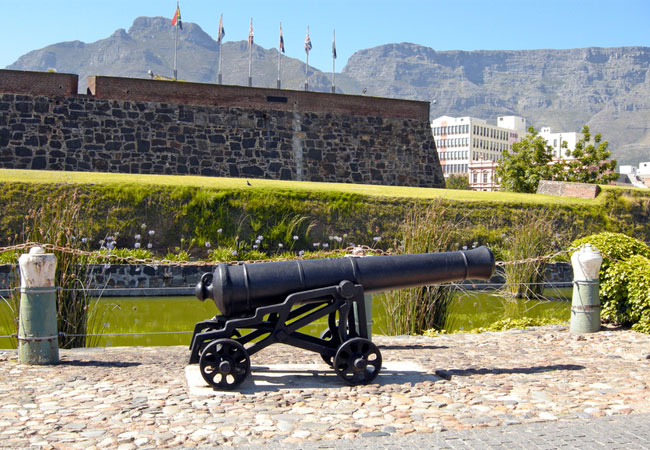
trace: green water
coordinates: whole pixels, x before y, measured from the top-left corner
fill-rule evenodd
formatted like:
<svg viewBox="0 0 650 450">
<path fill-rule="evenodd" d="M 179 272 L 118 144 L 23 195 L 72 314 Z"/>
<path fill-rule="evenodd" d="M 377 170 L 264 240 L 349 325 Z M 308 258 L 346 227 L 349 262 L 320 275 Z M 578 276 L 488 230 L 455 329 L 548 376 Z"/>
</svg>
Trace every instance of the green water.
<svg viewBox="0 0 650 450">
<path fill-rule="evenodd" d="M 104 335 L 93 339 L 91 346 L 148 346 L 189 345 L 193 328 L 195 323 L 212 317 L 218 312 L 212 301 L 199 302 L 195 297 L 162 297 L 122 298 L 104 298 L 91 308 L 92 320 L 90 332 Z M 560 290 L 546 290 L 544 294 L 550 299 L 541 301 L 533 300 L 510 301 L 488 292 L 466 291 L 457 293 L 446 327 L 449 331 L 464 330 L 486 326 L 506 317 L 536 317 L 553 318 L 568 321 L 570 316 L 570 301 L 566 301 L 571 294 L 571 288 Z M 381 297 L 376 295 L 373 304 L 373 321 L 372 330 L 374 334 L 383 334 L 386 316 Z M 10 310 L 0 302 L 0 335 L 13 334 L 9 331 Z M 326 317 L 319 322 L 300 330 L 318 336 L 326 326 Z M 0 348 L 13 348 L 12 340 L 0 337 Z M 134 335 L 108 336 L 112 334 L 131 333 L 162 333 L 178 333 L 176 334 Z"/>
</svg>

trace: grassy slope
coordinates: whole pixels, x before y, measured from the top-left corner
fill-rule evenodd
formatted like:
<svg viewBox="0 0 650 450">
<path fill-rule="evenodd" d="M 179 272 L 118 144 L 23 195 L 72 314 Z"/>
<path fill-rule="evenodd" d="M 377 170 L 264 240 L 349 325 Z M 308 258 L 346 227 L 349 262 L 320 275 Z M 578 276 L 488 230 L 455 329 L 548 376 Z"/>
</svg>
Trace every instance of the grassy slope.
<svg viewBox="0 0 650 450">
<path fill-rule="evenodd" d="M 596 205 L 601 203 L 600 197 L 595 200 L 559 197 L 545 195 L 492 192 L 389 186 L 288 181 L 254 179 L 248 180 L 252 186 L 248 186 L 245 178 L 217 178 L 193 176 L 147 175 L 81 172 L 41 171 L 0 169 L 0 182 L 50 183 L 54 184 L 65 183 L 88 184 L 138 184 L 143 185 L 196 187 L 213 190 L 230 189 L 228 190 L 263 189 L 277 192 L 288 191 L 300 191 L 318 193 L 344 193 L 375 197 L 421 199 L 433 199 L 438 198 L 455 201 L 514 203 L 533 205 Z"/>
</svg>

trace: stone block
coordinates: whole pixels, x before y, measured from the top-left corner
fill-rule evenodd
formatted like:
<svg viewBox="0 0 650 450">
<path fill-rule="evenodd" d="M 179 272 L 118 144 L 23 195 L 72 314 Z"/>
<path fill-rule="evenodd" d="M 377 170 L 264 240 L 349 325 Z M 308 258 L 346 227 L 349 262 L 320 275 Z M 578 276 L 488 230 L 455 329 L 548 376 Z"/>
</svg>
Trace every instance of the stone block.
<svg viewBox="0 0 650 450">
<path fill-rule="evenodd" d="M 542 180 L 539 184 L 537 191 L 538 194 L 542 194 L 567 197 L 582 198 L 591 199 L 596 198 L 600 191 L 600 187 L 594 184 L 566 182 Z"/>
</svg>

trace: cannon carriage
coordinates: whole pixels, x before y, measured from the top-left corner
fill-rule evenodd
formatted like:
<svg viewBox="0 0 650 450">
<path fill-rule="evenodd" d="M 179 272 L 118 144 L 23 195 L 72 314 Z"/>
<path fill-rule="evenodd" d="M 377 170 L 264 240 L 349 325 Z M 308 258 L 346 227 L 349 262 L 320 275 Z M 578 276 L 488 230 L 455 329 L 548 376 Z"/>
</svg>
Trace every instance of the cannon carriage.
<svg viewBox="0 0 650 450">
<path fill-rule="evenodd" d="M 364 294 L 469 279 L 489 279 L 494 272 L 495 262 L 493 254 L 485 247 L 465 251 L 402 255 L 357 257 L 353 256 L 315 260 L 300 260 L 234 265 L 221 264 L 211 273 L 205 273 L 196 287 L 196 295 L 199 300 L 212 299 L 222 314 L 196 324 L 190 347 L 190 364 L 198 363 L 204 380 L 213 388 L 225 390 L 234 389 L 250 375 L 250 356 L 275 343 L 281 343 L 318 353 L 343 381 L 351 385 L 371 383 L 381 371 L 382 359 L 380 351 L 370 338 L 366 321 Z M 318 337 L 301 332 L 302 328 L 326 316 L 328 328 Z"/>
</svg>

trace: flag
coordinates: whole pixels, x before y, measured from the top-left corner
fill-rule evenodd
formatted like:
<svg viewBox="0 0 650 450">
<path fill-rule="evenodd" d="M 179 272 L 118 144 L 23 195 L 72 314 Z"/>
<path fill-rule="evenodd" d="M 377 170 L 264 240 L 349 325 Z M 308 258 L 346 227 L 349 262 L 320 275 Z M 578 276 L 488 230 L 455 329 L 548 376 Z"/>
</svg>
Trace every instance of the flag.
<svg viewBox="0 0 650 450">
<path fill-rule="evenodd" d="M 337 58 L 337 54 L 335 41 L 335 37 L 333 37 L 332 46 L 332 55 L 333 59 L 335 59 Z"/>
<path fill-rule="evenodd" d="M 284 41 L 283 36 L 282 27 L 280 24 L 280 33 L 279 48 L 282 53 L 285 53 Z"/>
<path fill-rule="evenodd" d="M 312 48 L 312 45 L 309 34 L 309 28 L 308 26 L 304 45 L 307 55 Z"/>
<path fill-rule="evenodd" d="M 178 2 L 177 4 L 177 8 L 171 23 L 174 26 L 178 26 L 182 31 L 182 25 L 180 9 L 179 10 Z"/>
<path fill-rule="evenodd" d="M 220 44 L 225 35 L 225 30 L 223 26 L 223 14 L 221 14 L 219 25 L 218 33 L 218 37 L 217 42 Z"/>
<path fill-rule="evenodd" d="M 253 21 L 251 17 L 249 32 L 248 41 L 249 48 L 251 48 L 254 42 L 254 37 L 252 21 Z"/>
</svg>

